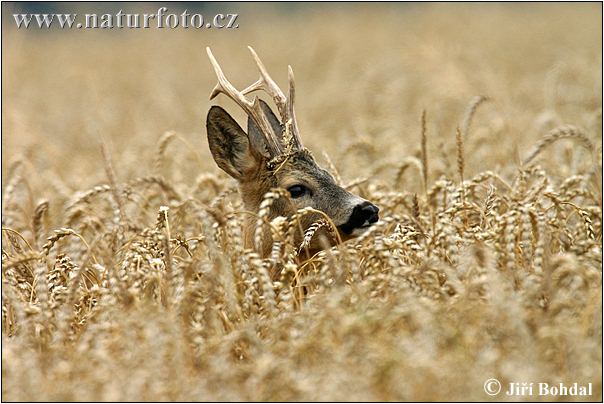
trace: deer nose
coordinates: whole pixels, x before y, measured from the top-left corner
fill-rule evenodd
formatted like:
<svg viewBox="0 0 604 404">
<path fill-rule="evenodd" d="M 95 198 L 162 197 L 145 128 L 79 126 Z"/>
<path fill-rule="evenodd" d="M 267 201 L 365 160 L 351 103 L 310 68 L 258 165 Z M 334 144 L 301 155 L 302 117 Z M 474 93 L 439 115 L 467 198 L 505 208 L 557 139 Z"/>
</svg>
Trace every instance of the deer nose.
<svg viewBox="0 0 604 404">
<path fill-rule="evenodd" d="M 379 208 L 375 205 L 369 202 L 365 202 L 360 205 L 361 209 L 359 214 L 363 224 L 364 224 L 366 220 L 370 224 L 377 222 L 379 219 Z"/>
<path fill-rule="evenodd" d="M 359 228 L 367 227 L 371 224 L 376 223 L 379 219 L 379 214 L 378 216 L 379 208 L 368 201 L 366 201 L 354 207 L 351 215 L 346 223 L 340 227 L 345 233 L 350 234 L 356 229 Z"/>
</svg>

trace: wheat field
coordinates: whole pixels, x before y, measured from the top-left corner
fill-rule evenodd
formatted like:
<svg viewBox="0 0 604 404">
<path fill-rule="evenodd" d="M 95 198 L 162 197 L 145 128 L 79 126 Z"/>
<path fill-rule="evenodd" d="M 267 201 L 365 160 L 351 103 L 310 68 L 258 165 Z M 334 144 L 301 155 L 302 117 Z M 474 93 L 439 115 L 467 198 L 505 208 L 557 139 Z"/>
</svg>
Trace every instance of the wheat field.
<svg viewBox="0 0 604 404">
<path fill-rule="evenodd" d="M 413 4 L 218 5 L 239 14 L 239 30 L 25 31 L 4 23 L 2 50 L 2 401 L 265 401 L 602 400 L 602 81 L 601 4 Z M 245 216 L 235 182 L 217 168 L 208 149 L 204 118 L 210 106 L 219 103 L 243 123 L 243 114 L 227 99 L 207 100 L 216 80 L 204 50 L 208 45 L 239 89 L 258 77 L 245 46 L 253 45 L 278 83 L 286 83 L 288 63 L 296 73 L 297 115 L 304 143 L 343 186 L 380 206 L 380 221 L 362 236 L 300 262 L 291 236 L 301 215 L 271 222 L 275 253 L 264 259 L 243 247 L 241 222 Z M 593 384 L 592 396 L 486 395 L 483 385 L 491 377 L 507 383 Z M 277 266 L 283 270 L 275 282 L 267 275 Z"/>
</svg>

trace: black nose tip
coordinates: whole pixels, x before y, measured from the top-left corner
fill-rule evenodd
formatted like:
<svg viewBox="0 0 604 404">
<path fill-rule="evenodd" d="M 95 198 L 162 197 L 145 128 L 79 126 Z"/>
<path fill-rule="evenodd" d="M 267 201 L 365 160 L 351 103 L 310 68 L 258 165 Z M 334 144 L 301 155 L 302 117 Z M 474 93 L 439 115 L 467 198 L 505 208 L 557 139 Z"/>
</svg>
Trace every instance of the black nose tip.
<svg viewBox="0 0 604 404">
<path fill-rule="evenodd" d="M 371 203 L 369 202 L 364 202 L 364 203 L 359 206 L 361 206 L 361 210 L 362 218 L 363 218 L 370 223 L 374 223 L 378 221 L 379 219 L 379 208 Z"/>
<path fill-rule="evenodd" d="M 359 228 L 365 227 L 378 221 L 380 216 L 378 215 L 379 209 L 378 207 L 369 202 L 366 201 L 356 206 L 355 206 L 349 219 L 348 218 L 348 222 L 339 227 L 347 234 L 351 234 L 354 229 Z"/>
</svg>

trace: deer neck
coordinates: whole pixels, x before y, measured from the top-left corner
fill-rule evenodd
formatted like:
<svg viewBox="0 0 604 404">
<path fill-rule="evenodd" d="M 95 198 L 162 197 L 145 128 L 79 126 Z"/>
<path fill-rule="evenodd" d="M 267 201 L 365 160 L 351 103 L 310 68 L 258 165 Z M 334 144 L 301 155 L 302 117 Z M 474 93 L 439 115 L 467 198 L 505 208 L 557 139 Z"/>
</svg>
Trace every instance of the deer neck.
<svg viewBox="0 0 604 404">
<path fill-rule="evenodd" d="M 270 190 L 272 186 L 268 179 L 263 180 L 257 177 L 256 179 L 239 183 L 239 189 L 245 210 L 257 214 L 261 203 L 266 192 Z M 244 248 L 255 249 L 254 240 L 258 217 L 250 214 L 245 216 L 243 227 Z M 265 228 L 263 233 L 261 255 L 264 258 L 269 255 L 271 248 L 271 238 L 269 229 Z M 271 209 L 268 216 L 268 220 L 271 220 L 279 215 L 279 212 L 273 211 L 276 209 Z"/>
</svg>

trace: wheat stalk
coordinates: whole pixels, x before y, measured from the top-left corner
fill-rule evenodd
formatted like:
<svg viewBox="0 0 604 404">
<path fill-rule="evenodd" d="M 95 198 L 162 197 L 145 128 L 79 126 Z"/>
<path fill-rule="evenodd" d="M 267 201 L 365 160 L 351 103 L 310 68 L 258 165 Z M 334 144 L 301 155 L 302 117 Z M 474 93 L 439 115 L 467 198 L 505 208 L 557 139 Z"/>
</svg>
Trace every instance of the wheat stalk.
<svg viewBox="0 0 604 404">
<path fill-rule="evenodd" d="M 571 125 L 564 125 L 556 128 L 550 131 L 547 135 L 543 136 L 533 148 L 532 152 L 524 159 L 523 164 L 527 165 L 549 146 L 561 139 L 576 139 L 582 146 L 591 151 L 594 150 L 593 144 L 583 132 L 581 129 Z"/>
</svg>

